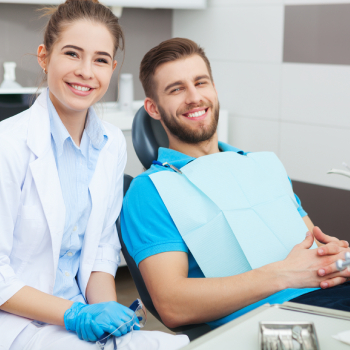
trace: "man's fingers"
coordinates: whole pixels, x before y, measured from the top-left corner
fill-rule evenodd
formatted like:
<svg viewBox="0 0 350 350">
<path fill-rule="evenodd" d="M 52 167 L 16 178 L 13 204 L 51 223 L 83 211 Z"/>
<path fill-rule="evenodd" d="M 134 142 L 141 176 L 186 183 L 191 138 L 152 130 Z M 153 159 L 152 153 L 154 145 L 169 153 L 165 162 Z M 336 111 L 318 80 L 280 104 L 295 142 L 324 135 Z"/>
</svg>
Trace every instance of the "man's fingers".
<svg viewBox="0 0 350 350">
<path fill-rule="evenodd" d="M 337 277 L 324 281 L 321 282 L 320 285 L 321 288 L 324 289 L 332 287 L 345 283 L 347 280 L 347 278 L 345 277 Z"/>
<path fill-rule="evenodd" d="M 343 269 L 345 270 L 340 271 L 337 269 L 336 264 L 336 262 L 325 267 L 320 268 L 317 272 L 318 276 L 322 277 L 327 276 L 330 278 L 337 277 L 350 277 L 350 269 L 348 268 Z"/>
<path fill-rule="evenodd" d="M 319 269 L 318 271 L 318 275 L 322 277 L 328 275 L 337 271 L 338 271 L 335 264 L 334 264 L 327 266 Z"/>
<path fill-rule="evenodd" d="M 340 240 L 339 243 L 342 247 L 347 248 L 349 247 L 349 243 L 348 242 L 344 240 Z"/>
<path fill-rule="evenodd" d="M 337 240 L 335 237 L 332 237 L 325 234 L 322 231 L 319 227 L 315 226 L 313 229 L 313 232 L 312 232 L 315 238 L 321 243 L 327 244 L 328 243 Z"/>
<path fill-rule="evenodd" d="M 321 256 L 328 255 L 332 255 L 340 253 L 342 249 L 338 244 L 333 243 L 329 243 L 317 249 L 317 254 Z"/>
<path fill-rule="evenodd" d="M 297 245 L 298 246 L 301 248 L 305 249 L 309 249 L 312 245 L 314 241 L 314 238 L 311 232 L 308 231 L 306 234 L 306 238 L 302 242 Z"/>
<path fill-rule="evenodd" d="M 349 243 L 347 241 L 343 240 L 339 240 L 338 238 L 334 237 L 324 234 L 320 228 L 316 226 L 313 228 L 313 232 L 312 232 L 316 240 L 317 240 L 321 243 L 326 244 L 331 242 L 336 244 L 340 246 L 345 248 L 349 247 Z"/>
</svg>

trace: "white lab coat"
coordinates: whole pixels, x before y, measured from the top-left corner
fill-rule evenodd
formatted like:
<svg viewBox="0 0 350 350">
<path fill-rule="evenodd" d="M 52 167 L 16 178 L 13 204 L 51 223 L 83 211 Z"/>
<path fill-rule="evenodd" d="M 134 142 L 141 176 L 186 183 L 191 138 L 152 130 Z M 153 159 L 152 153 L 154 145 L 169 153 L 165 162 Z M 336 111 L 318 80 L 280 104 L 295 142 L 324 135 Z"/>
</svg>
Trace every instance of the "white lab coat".
<svg viewBox="0 0 350 350">
<path fill-rule="evenodd" d="M 51 146 L 50 124 L 46 101 L 47 95 L 46 90 L 38 98 L 31 108 L 0 123 L 0 306 L 4 303 L 24 286 L 30 286 L 46 293 L 52 294 L 54 285 L 65 221 L 65 207 L 54 156 Z M 94 175 L 89 186 L 92 202 L 91 214 L 86 229 L 80 260 L 80 265 L 77 278 L 80 289 L 84 297 L 87 284 L 92 271 L 103 271 L 103 263 L 107 260 L 119 263 L 120 244 L 116 230 L 115 223 L 121 208 L 123 196 L 123 173 L 126 162 L 126 146 L 125 139 L 121 131 L 109 123 L 103 122 L 109 140 L 100 152 Z M 0 311 L 0 350 L 8 350 L 15 337 L 32 321 L 15 315 Z"/>
</svg>

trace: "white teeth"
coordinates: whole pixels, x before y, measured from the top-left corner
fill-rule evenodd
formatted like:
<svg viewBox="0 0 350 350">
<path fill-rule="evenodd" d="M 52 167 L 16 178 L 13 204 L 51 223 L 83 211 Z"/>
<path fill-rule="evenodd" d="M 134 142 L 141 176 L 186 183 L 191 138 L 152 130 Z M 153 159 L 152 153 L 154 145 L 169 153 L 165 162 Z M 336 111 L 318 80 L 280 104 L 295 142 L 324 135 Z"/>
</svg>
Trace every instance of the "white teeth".
<svg viewBox="0 0 350 350">
<path fill-rule="evenodd" d="M 72 87 L 77 90 L 82 91 L 89 91 L 90 89 L 91 88 L 85 87 L 84 87 L 76 85 L 71 84 Z"/>
<path fill-rule="evenodd" d="M 205 110 L 203 110 L 193 113 L 188 114 L 187 117 L 193 118 L 194 117 L 198 117 L 204 115 L 206 113 Z"/>
</svg>

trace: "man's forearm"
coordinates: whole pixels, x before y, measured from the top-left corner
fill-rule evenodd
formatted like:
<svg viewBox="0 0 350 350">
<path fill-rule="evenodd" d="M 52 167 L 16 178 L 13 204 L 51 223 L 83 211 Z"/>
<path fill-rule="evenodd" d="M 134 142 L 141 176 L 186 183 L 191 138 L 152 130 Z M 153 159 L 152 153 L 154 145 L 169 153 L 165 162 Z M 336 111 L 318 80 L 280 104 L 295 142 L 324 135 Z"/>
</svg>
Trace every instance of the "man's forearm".
<svg viewBox="0 0 350 350">
<path fill-rule="evenodd" d="M 229 277 L 219 278 L 180 278 L 175 284 L 177 288 L 163 298 L 166 300 L 154 300 L 156 308 L 162 309 L 161 313 L 164 323 L 171 327 L 175 327 L 186 324 L 191 324 L 207 322 L 224 317 L 230 314 L 286 288 L 285 284 L 281 282 L 283 280 L 277 277 L 271 268 L 256 269 L 243 274 Z"/>
<path fill-rule="evenodd" d="M 279 273 L 278 263 L 271 264 L 239 275 L 219 278 L 188 278 L 187 261 L 187 254 L 180 252 L 172 252 L 157 255 L 147 259 L 139 265 L 140 269 L 153 302 L 164 323 L 170 327 L 176 327 L 180 325 L 206 322 L 220 318 L 288 287 L 287 278 Z M 179 270 L 176 274 L 168 273 L 174 265 L 176 261 Z"/>
<path fill-rule="evenodd" d="M 323 283 L 332 286 L 343 283 L 350 274 L 348 271 L 337 272 L 331 271 L 322 274 L 318 273 L 327 266 L 335 265 L 336 260 L 343 256 L 347 248 L 331 243 L 322 247 L 326 254 L 318 255 L 318 249 L 308 249 L 313 245 L 314 238 L 311 233 L 307 233 L 305 240 L 294 247 L 285 259 L 238 275 L 219 278 L 188 278 L 188 255 L 183 252 L 165 252 L 147 258 L 140 263 L 139 267 L 153 302 L 164 323 L 170 327 L 176 327 L 181 325 L 206 322 L 221 318 L 271 295 L 281 290 L 289 288 L 306 288 L 319 287 Z"/>
<path fill-rule="evenodd" d="M 110 301 L 117 301 L 117 297 L 114 277 L 109 273 L 94 271 L 96 272 L 92 272 L 86 289 L 86 295 L 88 303 L 91 304 Z"/>
</svg>

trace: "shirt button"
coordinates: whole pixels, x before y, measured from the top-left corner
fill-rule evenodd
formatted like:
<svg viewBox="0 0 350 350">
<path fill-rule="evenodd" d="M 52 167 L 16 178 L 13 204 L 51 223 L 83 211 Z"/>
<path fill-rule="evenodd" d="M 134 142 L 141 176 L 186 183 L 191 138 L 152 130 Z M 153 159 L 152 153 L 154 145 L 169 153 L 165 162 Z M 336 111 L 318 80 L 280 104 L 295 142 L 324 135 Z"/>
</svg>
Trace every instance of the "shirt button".
<svg viewBox="0 0 350 350">
<path fill-rule="evenodd" d="M 76 231 L 77 230 L 77 226 L 74 226 L 73 231 Z"/>
<path fill-rule="evenodd" d="M 68 278 L 70 276 L 69 272 L 66 271 L 65 274 Z"/>
<path fill-rule="evenodd" d="M 73 254 L 72 252 L 68 252 L 67 254 L 70 258 Z"/>
</svg>

